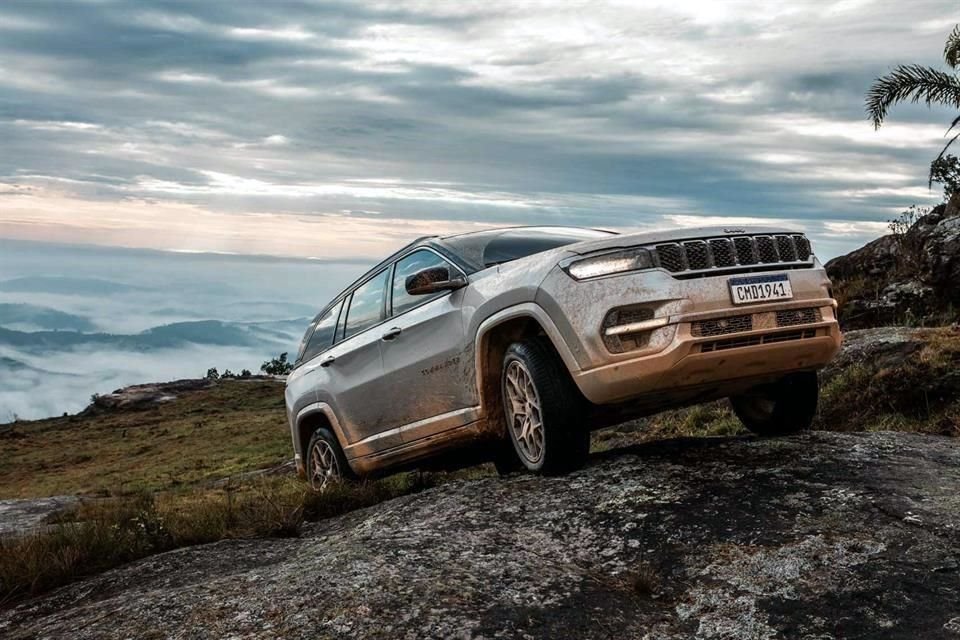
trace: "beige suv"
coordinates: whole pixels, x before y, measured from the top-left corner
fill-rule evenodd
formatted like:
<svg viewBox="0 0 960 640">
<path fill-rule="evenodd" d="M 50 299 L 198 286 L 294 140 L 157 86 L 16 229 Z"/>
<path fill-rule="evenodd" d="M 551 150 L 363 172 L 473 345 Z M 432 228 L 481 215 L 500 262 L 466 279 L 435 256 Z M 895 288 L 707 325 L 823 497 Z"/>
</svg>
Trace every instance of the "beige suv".
<svg viewBox="0 0 960 640">
<path fill-rule="evenodd" d="M 532 472 L 561 473 L 583 466 L 589 450 L 589 431 L 662 410 L 727 397 L 746 428 L 760 435 L 786 434 L 810 426 L 818 399 L 817 371 L 837 353 L 841 342 L 829 280 L 804 235 L 782 228 L 706 228 L 623 234 L 567 227 L 524 227 L 419 239 L 382 261 L 328 304 L 308 328 L 286 388 L 287 407 L 297 465 L 317 490 L 332 481 L 409 466 L 493 459 L 501 470 L 524 468 Z"/>
</svg>

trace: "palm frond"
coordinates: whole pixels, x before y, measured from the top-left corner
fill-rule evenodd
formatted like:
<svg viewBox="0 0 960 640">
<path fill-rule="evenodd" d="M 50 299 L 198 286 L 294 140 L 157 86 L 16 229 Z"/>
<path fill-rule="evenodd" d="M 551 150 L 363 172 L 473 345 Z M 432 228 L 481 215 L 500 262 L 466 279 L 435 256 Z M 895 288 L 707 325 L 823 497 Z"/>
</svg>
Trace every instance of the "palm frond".
<svg viewBox="0 0 960 640">
<path fill-rule="evenodd" d="M 957 24 L 947 39 L 944 51 L 944 57 L 948 65 L 952 68 L 956 69 L 960 63 L 960 24 Z"/>
<path fill-rule="evenodd" d="M 924 102 L 927 106 L 939 104 L 960 108 L 960 78 L 932 68 L 919 65 L 900 65 L 887 75 L 877 79 L 871 87 L 866 96 L 866 110 L 875 127 L 879 129 L 891 105 L 907 101 L 914 103 Z"/>
</svg>

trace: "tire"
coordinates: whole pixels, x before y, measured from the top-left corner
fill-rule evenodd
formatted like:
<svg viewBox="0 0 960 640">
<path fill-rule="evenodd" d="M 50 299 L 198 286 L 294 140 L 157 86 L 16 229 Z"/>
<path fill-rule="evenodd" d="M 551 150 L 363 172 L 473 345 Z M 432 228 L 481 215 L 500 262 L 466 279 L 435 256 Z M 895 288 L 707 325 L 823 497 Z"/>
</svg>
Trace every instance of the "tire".
<svg viewBox="0 0 960 640">
<path fill-rule="evenodd" d="M 525 469 L 516 452 L 511 438 L 508 435 L 507 438 L 499 442 L 494 450 L 491 460 L 499 477 L 505 477 Z"/>
<path fill-rule="evenodd" d="M 819 392 L 818 376 L 815 371 L 791 374 L 774 383 L 759 386 L 743 394 L 730 398 L 733 411 L 748 430 L 760 436 L 777 436 L 786 435 L 809 429 L 816 415 Z"/>
<path fill-rule="evenodd" d="M 305 463 L 307 480 L 313 490 L 319 492 L 323 491 L 333 484 L 355 481 L 357 477 L 350 468 L 337 439 L 329 429 L 323 427 L 316 430 L 312 436 L 307 447 Z M 318 469 L 318 464 L 324 467 Z"/>
<path fill-rule="evenodd" d="M 527 471 L 549 475 L 561 474 L 583 467 L 589 455 L 590 435 L 581 423 L 582 401 L 564 365 L 550 344 L 541 339 L 530 339 L 510 345 L 506 351 L 501 372 L 501 394 L 503 399 L 506 428 L 515 456 Z"/>
</svg>

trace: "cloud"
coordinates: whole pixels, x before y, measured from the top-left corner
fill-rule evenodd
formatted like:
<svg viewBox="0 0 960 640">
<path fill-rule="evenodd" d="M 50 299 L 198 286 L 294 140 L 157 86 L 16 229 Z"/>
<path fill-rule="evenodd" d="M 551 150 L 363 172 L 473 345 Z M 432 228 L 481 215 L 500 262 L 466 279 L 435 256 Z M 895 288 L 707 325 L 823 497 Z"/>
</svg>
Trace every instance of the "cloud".
<svg viewBox="0 0 960 640">
<path fill-rule="evenodd" d="M 925 167 L 939 147 L 950 113 L 909 106 L 895 109 L 891 122 L 875 132 L 863 116 L 862 97 L 871 80 L 901 61 L 936 64 L 953 7 L 948 1 L 906 5 L 866 0 L 804 3 L 620 1 L 552 5 L 491 0 L 480 6 L 465 3 L 373 2 L 194 3 L 120 1 L 17 3 L 0 9 L 0 180 L 9 194 L 0 199 L 0 233 L 13 237 L 194 250 L 371 257 L 425 230 L 441 232 L 491 224 L 558 223 L 629 228 L 668 223 L 670 215 L 788 220 L 800 224 L 883 222 L 894 208 L 935 202 L 938 194 L 926 189 Z M 850 249 L 862 233 L 831 243 L 831 251 Z"/>
</svg>

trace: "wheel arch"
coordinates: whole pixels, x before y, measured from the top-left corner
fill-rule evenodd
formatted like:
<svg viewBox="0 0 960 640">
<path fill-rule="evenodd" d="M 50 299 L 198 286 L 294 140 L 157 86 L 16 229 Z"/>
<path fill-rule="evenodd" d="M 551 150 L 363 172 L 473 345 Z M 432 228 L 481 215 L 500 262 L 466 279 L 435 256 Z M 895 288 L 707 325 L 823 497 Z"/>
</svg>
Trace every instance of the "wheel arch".
<svg viewBox="0 0 960 640">
<path fill-rule="evenodd" d="M 524 303 L 503 310 L 489 317 L 479 325 L 475 340 L 475 361 L 479 403 L 483 414 L 488 417 L 488 422 L 500 432 L 503 428 L 500 382 L 500 371 L 505 353 L 510 344 L 529 337 L 543 336 L 549 341 L 571 375 L 577 370 L 577 363 L 573 354 L 550 317 L 540 306 L 533 303 Z"/>
<path fill-rule="evenodd" d="M 318 402 L 309 405 L 300 410 L 297 416 L 295 433 L 297 440 L 295 450 L 295 455 L 298 461 L 298 469 L 305 461 L 306 449 L 313 434 L 320 428 L 328 428 L 335 436 L 342 450 L 345 451 L 347 443 L 334 410 L 328 403 Z"/>
</svg>

